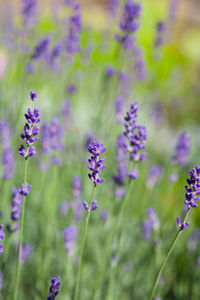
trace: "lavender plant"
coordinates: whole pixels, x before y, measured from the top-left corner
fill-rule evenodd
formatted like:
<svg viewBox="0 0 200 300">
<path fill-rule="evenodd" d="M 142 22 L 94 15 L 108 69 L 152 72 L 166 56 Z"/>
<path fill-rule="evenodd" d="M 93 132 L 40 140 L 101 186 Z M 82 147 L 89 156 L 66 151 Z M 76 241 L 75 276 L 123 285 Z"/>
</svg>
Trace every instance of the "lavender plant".
<svg viewBox="0 0 200 300">
<path fill-rule="evenodd" d="M 40 138 L 38 137 L 39 131 L 39 126 L 40 118 L 39 120 L 40 112 L 38 108 L 34 108 L 33 112 L 29 107 L 25 116 L 27 122 L 24 127 L 24 133 L 21 134 L 21 139 L 25 142 L 25 146 L 21 145 L 19 149 L 19 154 L 24 157 L 25 161 L 24 178 L 24 182 L 18 191 L 19 195 L 22 195 L 18 199 L 17 204 L 15 200 L 13 207 L 14 211 L 14 217 L 18 219 L 20 218 L 20 227 L 19 240 L 18 253 L 16 271 L 15 280 L 14 293 L 13 300 L 17 300 L 18 294 L 18 290 L 20 274 L 20 266 L 21 256 L 23 237 L 24 220 L 25 206 L 25 201 L 32 187 L 27 183 L 27 166 L 29 158 L 36 154 L 36 150 L 34 144 Z M 30 94 L 30 98 L 33 102 L 37 98 L 37 94 L 31 91 Z"/>
<path fill-rule="evenodd" d="M 191 172 L 189 172 L 190 178 L 187 179 L 187 181 L 188 185 L 185 186 L 186 192 L 185 197 L 187 198 L 184 202 L 186 205 L 187 210 L 186 211 L 183 221 L 181 221 L 180 217 L 177 217 L 177 223 L 179 228 L 175 235 L 173 240 L 170 246 L 166 256 L 162 264 L 161 265 L 156 277 L 151 294 L 150 300 L 151 298 L 152 300 L 155 294 L 158 283 L 163 270 L 174 247 L 176 243 L 178 238 L 184 229 L 185 229 L 191 224 L 187 220 L 190 212 L 192 208 L 198 207 L 198 204 L 197 204 L 200 199 L 199 194 L 200 196 L 200 166 L 195 166 L 197 167 L 193 168 Z"/>
<path fill-rule="evenodd" d="M 94 199 L 95 189 L 97 185 L 102 183 L 106 180 L 103 178 L 101 178 L 101 171 L 105 169 L 106 165 L 104 164 L 105 160 L 105 158 L 100 158 L 100 157 L 106 150 L 106 149 L 103 144 L 98 141 L 93 141 L 93 143 L 92 144 L 88 146 L 88 150 L 92 155 L 90 159 L 88 159 L 89 164 L 88 169 L 92 172 L 88 174 L 89 179 L 93 182 L 93 189 L 91 195 L 91 197 L 89 203 L 85 202 L 83 202 L 84 207 L 87 212 L 87 214 L 83 231 L 83 235 L 81 244 L 80 253 L 80 259 L 78 272 L 75 289 L 74 300 L 77 300 L 79 296 L 80 282 L 81 277 L 82 265 L 83 253 L 85 245 L 87 232 L 89 221 L 91 210 L 95 210 L 98 208 L 96 200 L 92 200 Z"/>
</svg>

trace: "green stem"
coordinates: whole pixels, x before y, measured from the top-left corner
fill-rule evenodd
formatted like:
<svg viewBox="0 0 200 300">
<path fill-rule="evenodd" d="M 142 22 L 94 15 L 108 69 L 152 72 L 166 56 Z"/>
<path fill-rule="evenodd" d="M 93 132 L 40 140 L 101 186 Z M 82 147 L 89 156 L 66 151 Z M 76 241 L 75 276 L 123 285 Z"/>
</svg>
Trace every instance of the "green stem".
<svg viewBox="0 0 200 300">
<path fill-rule="evenodd" d="M 24 197 L 23 200 L 22 205 L 22 209 L 20 223 L 20 234 L 19 238 L 18 253 L 17 261 L 16 274 L 15 281 L 14 292 L 14 296 L 13 300 L 17 300 L 18 293 L 19 281 L 20 273 L 20 269 L 21 251 L 23 239 L 23 227 L 24 219 L 25 205 L 25 201 L 26 197 Z M 28 160 L 26 157 L 25 162 L 24 179 L 24 188 L 26 187 L 27 175 L 27 168 Z"/>
<path fill-rule="evenodd" d="M 152 300 L 154 296 L 158 283 L 163 270 L 172 251 L 179 236 L 182 231 L 181 227 L 177 232 L 170 246 L 167 254 L 162 264 L 161 265 L 161 266 L 156 277 L 156 279 L 154 283 L 151 295 L 150 300 Z M 190 209 L 189 207 L 188 209 L 185 216 L 183 223 L 184 224 L 186 222 Z"/>
<path fill-rule="evenodd" d="M 80 282 L 82 267 L 83 252 L 84 250 L 86 238 L 88 225 L 91 211 L 92 204 L 94 197 L 95 188 L 96 186 L 94 184 L 91 196 L 89 206 L 90 204 L 89 210 L 87 214 L 87 215 L 83 232 L 83 237 L 80 252 L 80 261 L 79 265 L 78 274 L 76 282 L 75 291 L 74 300 L 78 300 L 80 286 Z"/>
</svg>

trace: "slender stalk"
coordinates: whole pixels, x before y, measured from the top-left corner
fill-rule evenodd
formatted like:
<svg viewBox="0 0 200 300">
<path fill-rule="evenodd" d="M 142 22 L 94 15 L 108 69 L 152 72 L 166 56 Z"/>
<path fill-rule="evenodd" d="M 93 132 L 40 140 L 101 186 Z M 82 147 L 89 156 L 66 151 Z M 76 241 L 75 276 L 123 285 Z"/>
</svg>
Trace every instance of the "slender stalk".
<svg viewBox="0 0 200 300">
<path fill-rule="evenodd" d="M 154 283 L 151 295 L 150 300 L 152 300 L 154 296 L 158 283 L 163 270 L 172 251 L 180 234 L 182 231 L 181 227 L 177 232 L 170 246 L 167 254 L 159 270 Z M 188 215 L 190 211 L 190 208 L 188 208 L 188 209 L 185 216 L 183 223 L 184 224 L 186 222 Z"/>
<path fill-rule="evenodd" d="M 19 238 L 18 253 L 17 261 L 16 274 L 15 281 L 14 292 L 14 296 L 13 300 L 17 300 L 18 293 L 19 281 L 20 273 L 20 269 L 21 251 L 23 239 L 23 227 L 24 219 L 25 205 L 25 201 L 26 197 L 23 197 L 22 208 L 20 223 L 20 234 Z M 27 168 L 28 160 L 26 157 L 25 161 L 24 178 L 24 188 L 26 187 L 27 175 Z"/>
<path fill-rule="evenodd" d="M 85 222 L 85 224 L 83 232 L 83 237 L 80 252 L 80 261 L 79 265 L 78 274 L 76 282 L 75 291 L 74 300 L 78 300 L 80 286 L 80 282 L 82 267 L 83 252 L 84 250 L 86 238 L 88 225 L 89 224 L 89 220 L 91 211 L 92 204 L 94 197 L 95 188 L 96 186 L 94 184 L 93 188 L 89 204 L 90 205 Z"/>
</svg>

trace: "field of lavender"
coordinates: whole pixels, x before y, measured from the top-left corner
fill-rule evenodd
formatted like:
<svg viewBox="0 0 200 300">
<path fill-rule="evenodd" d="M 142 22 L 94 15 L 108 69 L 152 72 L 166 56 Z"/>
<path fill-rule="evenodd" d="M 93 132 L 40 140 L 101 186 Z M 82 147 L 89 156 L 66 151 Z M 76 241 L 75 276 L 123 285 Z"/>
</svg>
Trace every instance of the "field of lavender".
<svg viewBox="0 0 200 300">
<path fill-rule="evenodd" d="M 187 15 L 184 2 L 177 0 L 152 1 L 114 0 L 102 1 L 104 14 L 93 16 L 93 24 L 89 21 L 89 6 L 86 13 L 82 5 L 75 0 L 54 1 L 42 10 L 40 0 L 19 0 L 16 7 L 8 1 L 0 1 L 0 177 L 0 300 L 48 299 L 79 300 L 173 300 L 200 300 L 200 227 L 198 202 L 200 198 L 199 125 L 199 58 L 197 28 L 186 19 Z"/>
</svg>

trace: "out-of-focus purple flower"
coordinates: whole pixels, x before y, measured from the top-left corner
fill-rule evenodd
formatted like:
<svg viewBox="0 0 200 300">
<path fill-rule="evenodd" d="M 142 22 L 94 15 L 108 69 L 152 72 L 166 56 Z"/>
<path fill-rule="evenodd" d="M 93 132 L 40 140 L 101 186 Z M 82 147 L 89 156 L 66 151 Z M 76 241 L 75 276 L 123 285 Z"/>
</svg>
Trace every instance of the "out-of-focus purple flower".
<svg viewBox="0 0 200 300">
<path fill-rule="evenodd" d="M 153 188 L 161 179 L 164 173 L 164 169 L 163 167 L 158 165 L 155 165 L 150 168 L 149 175 L 147 181 L 147 185 L 149 188 Z"/>
<path fill-rule="evenodd" d="M 110 258 L 110 263 L 112 267 L 116 267 L 120 259 L 120 255 L 118 254 Z"/>
<path fill-rule="evenodd" d="M 135 60 L 135 64 L 137 76 L 138 80 L 143 81 L 147 78 L 147 66 L 145 58 L 144 50 L 140 47 L 134 47 Z"/>
<path fill-rule="evenodd" d="M 101 171 L 105 169 L 106 167 L 105 163 L 104 165 L 105 159 L 106 158 L 101 158 L 100 160 L 100 155 L 104 153 L 106 150 L 106 149 L 103 144 L 99 142 L 93 141 L 93 142 L 90 146 L 89 144 L 88 150 L 92 155 L 90 159 L 88 161 L 90 165 L 89 164 L 88 169 L 93 173 L 89 174 L 88 175 L 88 176 L 95 186 L 98 184 L 102 183 L 106 180 L 102 178 L 101 177 Z"/>
<path fill-rule="evenodd" d="M 68 254 L 71 255 L 75 253 L 77 240 L 78 240 L 78 230 L 76 226 L 74 225 L 70 225 L 64 230 L 63 235 L 63 236 L 65 240 L 65 247 Z"/>
<path fill-rule="evenodd" d="M 1 121 L 0 124 L 0 135 L 3 152 L 2 155 L 2 163 L 4 170 L 3 174 L 3 178 L 8 179 L 12 178 L 14 174 L 15 164 L 14 158 L 13 151 L 11 148 L 11 130 L 7 122 L 5 121 Z"/>
<path fill-rule="evenodd" d="M 173 175 L 172 173 L 169 177 L 170 182 L 173 183 L 177 182 L 177 181 L 179 178 L 178 174 L 173 173 Z"/>
<path fill-rule="evenodd" d="M 49 64 L 53 67 L 55 67 L 59 57 L 60 57 L 64 49 L 64 45 L 63 42 L 59 41 L 56 46 L 52 49 L 50 54 L 49 57 Z"/>
<path fill-rule="evenodd" d="M 90 210 L 89 205 L 87 201 L 83 201 L 82 203 L 85 210 L 88 211 Z"/>
<path fill-rule="evenodd" d="M 0 271 L 0 291 L 2 289 L 3 285 L 3 279 L 4 277 L 3 272 Z"/>
<path fill-rule="evenodd" d="M 175 163 L 182 165 L 186 163 L 188 158 L 189 152 L 190 154 L 191 144 L 191 139 L 189 133 L 186 131 L 183 131 L 179 137 L 176 149 L 176 153 L 175 156 L 172 157 L 172 162 Z"/>
<path fill-rule="evenodd" d="M 106 209 L 102 209 L 100 213 L 101 218 L 104 222 L 108 219 L 109 215 L 109 211 Z"/>
<path fill-rule="evenodd" d="M 126 131 L 125 130 L 124 135 L 126 138 L 128 143 L 124 144 L 125 150 L 131 154 L 131 158 L 136 161 L 142 160 L 146 157 L 146 153 L 144 152 L 140 153 L 142 150 L 146 148 L 147 135 L 147 131 L 145 126 L 141 125 L 137 125 L 138 113 L 138 103 L 136 102 L 133 104 L 131 104 L 130 111 L 131 112 L 127 112 L 127 116 L 123 119 L 125 119 L 125 123 L 124 124 Z"/>
<path fill-rule="evenodd" d="M 55 300 L 55 297 L 59 294 L 59 290 L 61 285 L 60 277 L 58 276 L 56 277 L 51 279 L 51 285 L 49 289 L 49 297 L 48 295 L 47 300 Z"/>
<path fill-rule="evenodd" d="M 54 118 L 50 124 L 46 123 L 43 124 L 42 131 L 42 136 L 41 140 L 42 144 L 42 151 L 47 154 L 52 155 L 53 162 L 54 164 L 58 164 L 62 163 L 62 158 L 60 162 L 60 157 L 58 158 L 55 156 L 56 152 L 61 150 L 65 148 L 63 141 L 62 142 L 63 136 L 63 132 L 61 127 L 60 122 L 58 118 Z M 58 159 L 59 161 L 56 160 Z"/>
<path fill-rule="evenodd" d="M 5 225 L 0 225 L 0 242 L 2 242 L 3 241 L 5 237 L 5 233 L 3 232 L 4 226 Z M 0 244 L 0 254 L 1 256 L 4 251 L 3 246 L 3 245 L 4 244 Z"/>
<path fill-rule="evenodd" d="M 23 0 L 23 10 L 22 8 L 23 20 L 24 26 L 33 26 L 36 22 L 37 5 L 37 1 L 35 0 Z"/>
<path fill-rule="evenodd" d="M 81 201 L 76 201 L 75 206 L 75 219 L 77 222 L 81 220 L 83 215 L 83 206 Z"/>
<path fill-rule="evenodd" d="M 68 35 L 66 39 L 66 49 L 69 54 L 74 54 L 81 51 L 80 40 L 80 34 L 82 30 L 82 18 L 81 9 L 80 5 L 74 7 L 74 11 L 69 20 L 69 30 Z"/>
<path fill-rule="evenodd" d="M 198 206 L 197 202 L 200 200 L 200 166 L 196 166 L 196 168 L 193 168 L 191 172 L 189 172 L 190 178 L 186 180 L 189 186 L 186 185 L 185 187 L 186 191 L 185 198 L 186 196 L 186 200 L 184 202 L 187 206 L 189 208 L 193 207 L 193 208 Z"/>
<path fill-rule="evenodd" d="M 18 148 L 20 156 L 21 155 L 27 159 L 27 158 L 32 156 L 35 155 L 36 151 L 35 147 L 32 145 L 40 138 L 37 136 L 39 133 L 39 128 L 38 124 L 40 121 L 40 117 L 39 119 L 40 113 L 39 109 L 36 108 L 32 111 L 29 107 L 25 116 L 27 122 L 24 127 L 24 132 L 25 133 L 21 134 L 21 138 L 23 139 L 26 144 L 26 150 L 24 146 L 25 145 L 21 145 L 19 149 Z"/>
<path fill-rule="evenodd" d="M 72 193 L 74 198 L 77 199 L 81 199 L 82 193 L 82 180 L 81 176 L 77 175 L 75 177 L 74 175 L 73 182 L 73 188 Z"/>
<path fill-rule="evenodd" d="M 200 267 L 200 256 L 198 256 L 197 261 L 197 266 Z"/>
<path fill-rule="evenodd" d="M 87 149 L 88 150 L 89 145 L 92 143 L 95 138 L 95 136 L 94 132 L 89 132 L 86 137 L 85 140 L 84 146 L 86 150 Z"/>
<path fill-rule="evenodd" d="M 114 193 L 117 198 L 121 198 L 125 197 L 126 193 L 126 192 L 125 188 L 118 188 L 116 189 L 115 189 Z"/>
<path fill-rule="evenodd" d="M 27 73 L 35 73 L 36 69 L 35 65 L 30 63 L 29 62 L 26 66 L 26 69 Z"/>
<path fill-rule="evenodd" d="M 109 0 L 108 3 L 108 8 L 110 16 L 114 18 L 116 17 L 119 7 L 120 1 L 118 0 Z"/>
<path fill-rule="evenodd" d="M 22 244 L 21 253 L 21 264 L 25 263 L 27 261 L 31 258 L 32 254 L 33 254 L 34 248 L 32 244 Z"/>
<path fill-rule="evenodd" d="M 77 91 L 78 90 L 76 85 L 72 84 L 68 86 L 67 90 L 70 95 L 72 95 L 76 93 Z"/>
<path fill-rule="evenodd" d="M 15 167 L 15 163 L 13 154 L 13 150 L 10 148 L 6 148 L 8 149 L 3 150 L 2 159 L 2 164 L 4 169 L 3 178 L 5 179 L 9 179 L 13 178 L 14 171 Z"/>
<path fill-rule="evenodd" d="M 36 101 L 35 100 L 37 97 L 37 93 L 33 91 L 30 91 L 30 98 L 32 101 Z"/>
<path fill-rule="evenodd" d="M 169 19 L 174 22 L 176 20 L 177 16 L 177 14 L 179 6 L 179 0 L 170 0 L 169 5 Z"/>
<path fill-rule="evenodd" d="M 107 78 L 112 78 L 116 73 L 114 67 L 110 66 L 106 68 L 106 73 L 105 71 L 106 77 Z"/>
<path fill-rule="evenodd" d="M 113 177 L 115 184 L 119 186 L 123 186 L 125 183 L 125 179 L 127 178 L 128 174 L 128 169 L 126 165 L 127 164 L 121 164 L 123 163 L 119 164 L 118 171 L 119 172 L 115 175 Z"/>
<path fill-rule="evenodd" d="M 192 253 L 197 249 L 197 246 L 199 242 L 200 238 L 200 229 L 196 229 L 192 237 L 188 242 L 188 243 L 187 247 L 189 252 Z"/>
<path fill-rule="evenodd" d="M 35 48 L 33 55 L 30 57 L 34 60 L 38 60 L 43 58 L 47 53 L 49 46 L 51 42 L 51 36 L 47 36 L 42 40 L 41 40 Z"/>
<path fill-rule="evenodd" d="M 132 268 L 132 263 L 128 261 L 126 262 L 124 262 L 123 266 L 126 271 L 130 271 Z"/>
<path fill-rule="evenodd" d="M 156 27 L 157 33 L 157 34 L 155 42 L 155 47 L 157 47 L 162 46 L 165 42 L 166 37 L 165 35 L 167 27 L 166 26 L 165 22 L 161 21 L 157 23 L 157 29 Z"/>
<path fill-rule="evenodd" d="M 115 111 L 116 109 L 115 115 L 118 123 L 123 123 L 124 106 L 124 102 L 123 98 L 119 97 L 118 97 L 115 102 Z"/>
<path fill-rule="evenodd" d="M 133 49 L 135 40 L 134 33 L 137 32 L 140 26 L 140 22 L 138 20 L 139 17 L 141 17 L 142 8 L 141 3 L 138 3 L 133 0 L 127 0 L 125 4 L 122 19 L 120 24 L 120 28 L 122 32 L 121 36 L 120 34 L 116 35 L 116 39 L 127 49 Z"/>
<path fill-rule="evenodd" d="M 11 209 L 12 213 L 11 214 L 11 219 L 14 221 L 19 220 L 21 216 L 22 204 L 23 200 L 23 196 L 20 194 L 18 189 L 14 187 L 13 190 L 12 202 Z"/>
<path fill-rule="evenodd" d="M 188 222 L 182 223 L 182 222 L 180 218 L 181 217 L 177 217 L 177 223 L 180 229 L 180 230 L 184 230 L 186 228 L 190 225 L 190 222 Z"/>
<path fill-rule="evenodd" d="M 150 240 L 152 236 L 153 230 L 158 230 L 160 226 L 160 222 L 156 213 L 155 209 L 151 208 L 149 208 L 148 211 L 148 219 L 147 219 L 143 222 L 142 227 L 144 237 L 146 240 Z"/>
<path fill-rule="evenodd" d="M 68 212 L 71 206 L 71 202 L 65 201 L 63 201 L 60 206 L 60 215 L 65 216 Z"/>
<path fill-rule="evenodd" d="M 136 180 L 139 176 L 139 169 L 135 168 L 134 168 L 131 170 L 132 171 L 128 173 L 128 177 L 134 180 Z"/>
</svg>

